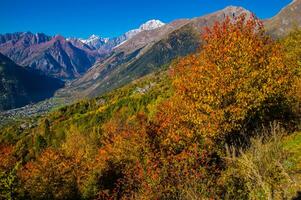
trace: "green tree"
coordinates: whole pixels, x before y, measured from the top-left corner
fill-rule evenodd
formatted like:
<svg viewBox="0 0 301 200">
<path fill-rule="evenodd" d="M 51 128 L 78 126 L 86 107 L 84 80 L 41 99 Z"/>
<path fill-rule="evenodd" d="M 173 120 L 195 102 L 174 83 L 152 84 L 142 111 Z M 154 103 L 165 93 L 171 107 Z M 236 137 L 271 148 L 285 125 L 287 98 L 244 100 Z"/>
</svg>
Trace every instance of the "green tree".
<svg viewBox="0 0 301 200">
<path fill-rule="evenodd" d="M 4 171 L 0 171 L 0 193 L 1 197 L 2 197 L 8 200 L 15 200 L 19 192 L 20 183 L 18 178 L 17 173 L 20 168 L 20 163 L 22 162 L 17 162 L 14 167 L 10 170 L 5 172 Z"/>
<path fill-rule="evenodd" d="M 298 77 L 295 81 L 295 82 L 289 94 L 289 95 L 293 102 L 297 113 L 298 113 L 300 117 L 301 113 L 301 109 L 300 105 L 301 99 L 301 82 L 300 78 L 301 72 L 301 29 L 295 29 L 287 36 L 283 39 L 281 41 L 282 45 L 284 46 L 286 62 L 288 67 L 292 68 L 294 71 L 295 75 L 299 76 Z"/>
<path fill-rule="evenodd" d="M 38 136 L 37 134 L 34 138 L 34 149 L 36 154 L 39 154 L 43 149 L 47 147 L 47 143 L 43 136 L 42 136 L 38 134 Z"/>
<path fill-rule="evenodd" d="M 51 136 L 50 123 L 48 119 L 46 118 L 45 117 L 43 124 L 42 128 L 43 128 L 42 132 L 44 137 L 49 144 L 51 141 Z"/>
</svg>

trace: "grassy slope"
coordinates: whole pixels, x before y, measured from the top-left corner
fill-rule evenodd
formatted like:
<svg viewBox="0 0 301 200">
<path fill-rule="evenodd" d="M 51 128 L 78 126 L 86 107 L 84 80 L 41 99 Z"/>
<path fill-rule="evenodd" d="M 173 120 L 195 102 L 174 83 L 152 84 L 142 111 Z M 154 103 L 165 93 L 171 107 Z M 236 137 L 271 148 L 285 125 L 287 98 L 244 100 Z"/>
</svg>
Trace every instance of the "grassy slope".
<svg viewBox="0 0 301 200">
<path fill-rule="evenodd" d="M 301 132 L 298 132 L 286 137 L 283 142 L 284 148 L 288 151 L 289 155 L 288 162 L 290 170 L 291 168 L 291 173 L 296 182 L 300 183 L 301 181 Z M 301 186 L 300 184 L 299 189 L 301 192 Z"/>
</svg>

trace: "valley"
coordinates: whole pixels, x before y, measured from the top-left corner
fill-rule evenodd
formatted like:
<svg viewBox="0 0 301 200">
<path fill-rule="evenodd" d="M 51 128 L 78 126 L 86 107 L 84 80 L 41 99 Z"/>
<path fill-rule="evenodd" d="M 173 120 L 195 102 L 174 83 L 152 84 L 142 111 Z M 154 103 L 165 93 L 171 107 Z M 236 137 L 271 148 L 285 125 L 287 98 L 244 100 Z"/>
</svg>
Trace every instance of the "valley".
<svg viewBox="0 0 301 200">
<path fill-rule="evenodd" d="M 241 6 L 231 6 L 193 18 L 179 19 L 163 22 L 159 20 L 149 20 L 117 36 L 103 37 L 93 33 L 88 37 L 65 37 L 59 34 L 51 36 L 44 33 L 20 32 L 0 34 L 0 199 L 93 200 L 129 199 L 166 200 L 229 199 L 264 200 L 300 199 L 301 195 L 301 83 L 301 0 L 294 0 L 281 9 L 279 13 L 269 18 L 261 20 L 255 14 Z M 80 24 L 76 23 L 74 30 L 80 30 Z M 105 5 L 93 2 L 92 7 Z M 75 3 L 64 7 L 77 7 Z M 97 12 L 108 12 L 103 8 Z M 97 13 L 88 12 L 89 16 Z M 106 23 L 106 17 L 101 23 Z"/>
<path fill-rule="evenodd" d="M 83 97 L 88 98 L 95 97 L 127 84 L 137 79 L 155 71 L 163 68 L 174 59 L 195 52 L 200 44 L 199 38 L 205 27 L 212 26 L 215 21 L 221 21 L 228 17 L 238 16 L 242 13 L 246 13 L 251 17 L 251 12 L 239 7 L 230 6 L 220 11 L 204 16 L 191 19 L 186 19 L 176 20 L 168 24 L 165 24 L 158 20 L 151 20 L 143 24 L 137 29 L 133 29 L 118 37 L 112 38 L 104 38 L 94 35 L 87 39 L 67 38 L 60 36 L 48 36 L 44 34 L 22 33 L 7 34 L 0 36 L 0 52 L 9 57 L 14 61 L 21 65 L 38 70 L 45 75 L 61 79 L 67 82 L 66 86 L 54 95 L 58 98 L 64 98 L 69 102 L 79 100 Z M 276 22 L 288 15 L 294 15 L 294 19 L 299 19 L 295 15 L 300 8 L 297 2 L 283 9 L 278 15 L 263 22 L 267 29 L 268 33 L 281 35 L 276 31 L 281 30 L 281 22 Z M 292 28 L 297 21 L 287 22 L 285 26 Z M 291 14 L 284 13 L 294 12 Z"/>
</svg>

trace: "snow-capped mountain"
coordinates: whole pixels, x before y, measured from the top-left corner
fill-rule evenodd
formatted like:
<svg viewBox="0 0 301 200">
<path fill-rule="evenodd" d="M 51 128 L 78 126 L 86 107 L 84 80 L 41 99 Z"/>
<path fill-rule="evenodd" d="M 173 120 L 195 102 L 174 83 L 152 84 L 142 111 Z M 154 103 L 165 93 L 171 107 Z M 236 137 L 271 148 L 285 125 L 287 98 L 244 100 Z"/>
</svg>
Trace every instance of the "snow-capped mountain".
<svg viewBox="0 0 301 200">
<path fill-rule="evenodd" d="M 134 36 L 143 31 L 153 30 L 165 25 L 165 23 L 164 23 L 159 20 L 153 20 L 155 19 L 151 20 L 150 20 L 143 24 L 137 29 L 134 29 L 129 31 L 124 34 L 125 38 L 125 40 L 131 39 Z"/>
<path fill-rule="evenodd" d="M 154 19 L 146 22 L 139 27 L 139 28 L 131 30 L 127 32 L 120 36 L 112 38 L 103 38 L 99 36 L 94 34 L 92 35 L 88 38 L 87 39 L 67 38 L 67 40 L 78 46 L 88 45 L 86 46 L 91 49 L 97 50 L 100 52 L 109 52 L 115 48 L 116 48 L 124 43 L 128 40 L 132 38 L 139 33 L 145 31 L 153 30 L 161 27 L 165 25 L 165 23 L 164 23 L 159 20 L 154 20 Z"/>
<path fill-rule="evenodd" d="M 103 45 L 107 43 L 108 43 L 109 39 L 110 38 L 103 38 L 99 36 L 92 34 L 94 35 L 92 35 L 87 39 L 81 39 L 79 40 L 85 44 L 89 45 L 89 46 L 97 49 L 101 47 Z"/>
<path fill-rule="evenodd" d="M 118 37 L 112 39 L 111 41 L 114 45 L 113 44 L 113 49 L 114 49 L 120 46 L 141 32 L 146 31 L 148 31 L 156 29 L 161 27 L 165 25 L 166 24 L 161 21 L 152 19 L 154 20 L 150 20 L 141 25 L 139 28 L 135 29 L 133 29 L 129 31 Z"/>
<path fill-rule="evenodd" d="M 166 24 L 159 20 L 150 20 L 145 23 L 141 25 L 139 29 L 142 30 L 151 30 L 159 28 L 164 25 Z"/>
</svg>

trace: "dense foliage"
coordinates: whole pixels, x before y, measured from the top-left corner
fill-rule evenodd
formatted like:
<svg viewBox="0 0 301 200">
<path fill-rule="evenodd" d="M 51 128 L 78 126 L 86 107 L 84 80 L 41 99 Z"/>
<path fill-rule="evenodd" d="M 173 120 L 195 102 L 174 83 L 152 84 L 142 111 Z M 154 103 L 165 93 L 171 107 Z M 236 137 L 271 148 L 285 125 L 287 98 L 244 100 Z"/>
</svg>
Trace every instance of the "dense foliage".
<svg viewBox="0 0 301 200">
<path fill-rule="evenodd" d="M 56 110 L 43 117 L 20 124 L 16 123 L 2 128 L 0 136 L 0 187 L 1 198 L 14 199 L 285 199 L 293 197 L 300 188 L 301 179 L 293 178 L 301 167 L 301 159 L 298 153 L 291 151 L 291 145 L 300 148 L 300 143 L 282 146 L 288 132 L 298 128 L 300 93 L 299 89 L 300 51 L 300 31 L 296 31 L 281 41 L 275 41 L 266 35 L 260 21 L 254 18 L 248 19 L 243 15 L 233 20 L 227 20 L 205 30 L 202 37 L 202 45 L 198 53 L 173 61 L 168 77 L 166 72 L 157 72 L 127 86 L 92 100 L 86 100 Z"/>
<path fill-rule="evenodd" d="M 284 103 L 285 95 L 291 88 L 294 77 L 294 70 L 285 64 L 283 52 L 280 45 L 270 39 L 264 32 L 260 21 L 255 19 L 251 20 L 245 20 L 244 16 L 241 16 L 234 25 L 229 19 L 221 24 L 217 23 L 213 28 L 206 31 L 203 36 L 204 43 L 203 50 L 199 54 L 193 55 L 179 61 L 175 68 L 175 74 L 174 85 L 176 89 L 176 93 L 175 98 L 179 98 L 181 109 L 183 113 L 183 122 L 193 127 L 200 135 L 213 138 L 220 137 L 233 132 L 241 130 L 252 123 L 259 123 L 269 117 L 278 118 L 284 118 L 282 109 L 271 113 L 263 113 L 272 110 L 272 107 L 280 107 Z"/>
</svg>

